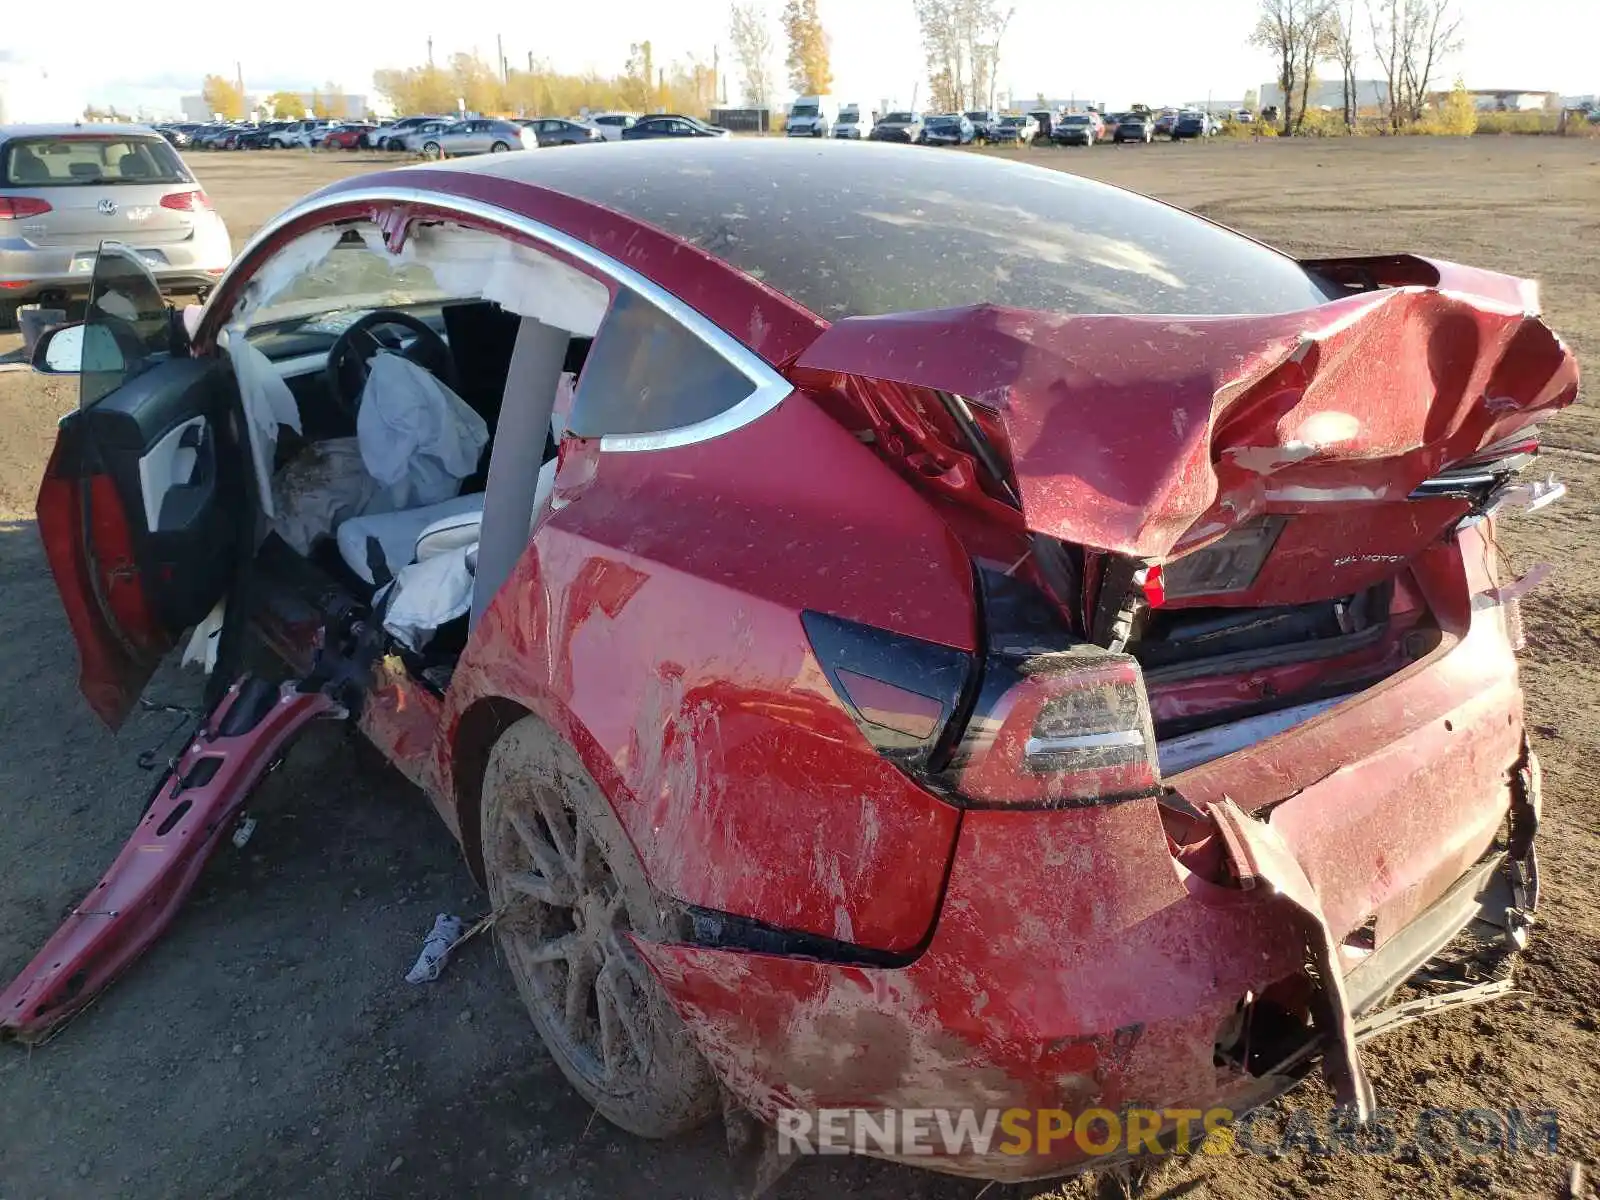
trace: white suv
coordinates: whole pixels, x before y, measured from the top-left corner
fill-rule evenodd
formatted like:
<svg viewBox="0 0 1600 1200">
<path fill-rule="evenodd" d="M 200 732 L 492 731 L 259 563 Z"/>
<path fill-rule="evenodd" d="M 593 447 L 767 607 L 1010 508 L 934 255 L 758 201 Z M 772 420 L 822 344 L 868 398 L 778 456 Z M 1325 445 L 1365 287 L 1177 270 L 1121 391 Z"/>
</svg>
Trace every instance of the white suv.
<svg viewBox="0 0 1600 1200">
<path fill-rule="evenodd" d="M 598 129 L 604 139 L 608 141 L 620 141 L 623 130 L 635 124 L 638 119 L 636 114 L 617 112 L 590 114 L 584 121 Z"/>
</svg>

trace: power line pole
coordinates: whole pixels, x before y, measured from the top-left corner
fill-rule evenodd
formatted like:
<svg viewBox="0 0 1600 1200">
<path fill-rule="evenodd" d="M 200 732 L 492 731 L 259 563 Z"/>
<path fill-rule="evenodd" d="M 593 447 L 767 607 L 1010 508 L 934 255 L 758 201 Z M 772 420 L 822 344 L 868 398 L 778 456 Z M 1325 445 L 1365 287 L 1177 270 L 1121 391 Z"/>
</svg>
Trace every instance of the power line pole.
<svg viewBox="0 0 1600 1200">
<path fill-rule="evenodd" d="M 507 62 L 504 53 L 502 36 L 497 33 L 497 63 L 503 86 L 507 82 L 508 76 Z"/>
<path fill-rule="evenodd" d="M 432 68 L 434 64 L 433 51 L 433 40 L 430 34 L 427 39 L 427 63 L 429 68 Z"/>
</svg>

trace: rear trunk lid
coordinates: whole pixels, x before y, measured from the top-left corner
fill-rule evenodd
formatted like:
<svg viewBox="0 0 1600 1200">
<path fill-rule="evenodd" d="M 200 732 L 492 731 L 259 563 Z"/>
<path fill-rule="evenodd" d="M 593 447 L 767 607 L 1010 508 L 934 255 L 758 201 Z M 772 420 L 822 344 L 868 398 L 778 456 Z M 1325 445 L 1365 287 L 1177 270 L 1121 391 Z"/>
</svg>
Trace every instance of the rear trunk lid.
<svg viewBox="0 0 1600 1200">
<path fill-rule="evenodd" d="M 1355 591 L 1387 575 L 1466 510 L 1461 500 L 1413 501 L 1413 491 L 1451 465 L 1509 437 L 1577 397 L 1577 368 L 1571 354 L 1536 314 L 1529 286 L 1507 276 L 1406 259 L 1453 288 L 1407 285 L 1345 296 L 1308 311 L 1255 317 L 1081 316 L 982 306 L 839 320 L 819 337 L 796 362 L 796 379 L 829 388 L 842 374 L 965 397 L 1003 465 L 1025 528 L 1069 544 L 1151 563 L 1175 560 L 1275 513 L 1295 518 L 1278 536 L 1259 587 L 1239 603 L 1289 602 Z"/>
</svg>

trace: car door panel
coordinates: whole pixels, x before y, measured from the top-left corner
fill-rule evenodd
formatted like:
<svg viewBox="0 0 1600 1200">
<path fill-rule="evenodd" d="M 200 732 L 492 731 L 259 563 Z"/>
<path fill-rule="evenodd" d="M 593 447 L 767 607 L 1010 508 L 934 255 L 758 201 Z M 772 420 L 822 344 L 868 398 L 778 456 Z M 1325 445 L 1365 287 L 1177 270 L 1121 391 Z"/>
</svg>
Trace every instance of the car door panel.
<svg viewBox="0 0 1600 1200">
<path fill-rule="evenodd" d="M 247 464 L 238 452 L 236 384 L 225 360 L 177 355 L 157 334 L 164 315 L 155 281 L 126 247 L 106 245 L 95 268 L 88 318 L 91 329 L 109 335 L 124 352 L 122 368 L 83 374 L 80 409 L 63 418 L 38 496 L 37 513 L 41 538 L 80 653 L 80 687 L 98 715 L 114 728 L 126 717 L 158 663 L 184 630 L 204 618 L 227 590 L 236 566 L 240 523 L 247 514 Z"/>
</svg>

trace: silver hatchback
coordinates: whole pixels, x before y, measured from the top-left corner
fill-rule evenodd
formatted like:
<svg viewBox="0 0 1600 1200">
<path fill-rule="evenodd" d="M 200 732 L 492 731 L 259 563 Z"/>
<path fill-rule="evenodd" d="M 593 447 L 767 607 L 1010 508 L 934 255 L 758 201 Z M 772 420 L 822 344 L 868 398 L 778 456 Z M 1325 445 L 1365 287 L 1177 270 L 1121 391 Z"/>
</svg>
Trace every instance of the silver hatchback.
<svg viewBox="0 0 1600 1200">
<path fill-rule="evenodd" d="M 17 305 L 33 301 L 59 301 L 87 295 L 96 254 L 102 241 L 120 242 L 135 251 L 148 265 L 165 292 L 202 292 L 216 283 L 232 260 L 231 242 L 225 226 L 185 163 L 160 134 L 145 127 L 110 125 L 0 126 L 0 321 L 8 321 Z"/>
</svg>

